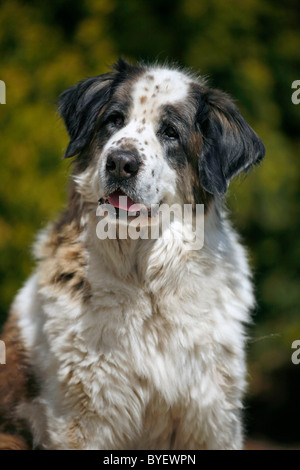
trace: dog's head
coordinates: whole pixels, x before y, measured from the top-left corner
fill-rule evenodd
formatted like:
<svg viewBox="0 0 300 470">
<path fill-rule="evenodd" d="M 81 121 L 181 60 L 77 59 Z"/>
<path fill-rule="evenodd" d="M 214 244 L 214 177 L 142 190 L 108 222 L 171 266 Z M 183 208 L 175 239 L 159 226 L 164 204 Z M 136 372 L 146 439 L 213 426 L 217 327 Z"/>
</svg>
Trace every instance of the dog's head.
<svg viewBox="0 0 300 470">
<path fill-rule="evenodd" d="M 133 202 L 148 206 L 162 203 L 204 203 L 216 196 L 224 195 L 231 179 L 243 171 L 247 171 L 264 157 L 265 149 L 260 139 L 243 118 L 228 96 L 224 93 L 208 87 L 204 81 L 172 67 L 132 65 L 121 59 L 110 73 L 87 79 L 62 94 L 59 101 L 60 111 L 71 139 L 65 154 L 66 158 L 78 155 L 75 176 L 80 191 L 89 201 L 97 203 L 100 198 L 118 207 L 118 196 L 128 195 L 128 210 Z"/>
</svg>

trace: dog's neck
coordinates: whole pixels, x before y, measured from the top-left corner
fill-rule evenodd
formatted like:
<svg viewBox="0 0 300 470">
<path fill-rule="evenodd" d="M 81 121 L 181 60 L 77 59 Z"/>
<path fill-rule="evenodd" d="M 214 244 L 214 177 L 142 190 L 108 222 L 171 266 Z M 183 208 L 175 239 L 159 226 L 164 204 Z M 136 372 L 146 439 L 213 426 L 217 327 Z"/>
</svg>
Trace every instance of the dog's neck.
<svg viewBox="0 0 300 470">
<path fill-rule="evenodd" d="M 82 233 L 82 237 L 86 249 L 89 254 L 89 265 L 97 269 L 97 267 L 103 271 L 113 274 L 116 279 L 128 279 L 128 281 L 139 284 L 144 282 L 147 276 L 146 272 L 151 262 L 150 258 L 156 250 L 155 249 L 162 240 L 142 239 L 134 239 L 127 237 L 121 240 L 116 232 L 116 238 L 99 239 L 97 232 L 97 225 L 99 222 L 95 209 L 90 211 L 87 216 Z"/>
<path fill-rule="evenodd" d="M 87 258 L 87 270 L 93 272 L 93 278 L 97 278 L 97 272 L 100 276 L 112 274 L 117 279 L 125 279 L 137 285 L 149 284 L 158 282 L 163 272 L 164 279 L 161 285 L 167 285 L 168 274 L 174 285 L 174 279 L 178 278 L 178 282 L 185 271 L 189 260 L 205 256 L 207 249 L 217 254 L 218 248 L 215 244 L 215 240 L 220 240 L 220 234 L 222 227 L 216 206 L 212 203 L 205 215 L 204 231 L 209 231 L 210 237 L 204 237 L 204 249 L 196 250 L 190 249 L 188 245 L 191 233 L 186 232 L 182 238 L 178 237 L 174 227 L 170 230 L 167 238 L 161 237 L 157 239 L 133 239 L 129 237 L 121 240 L 118 236 L 114 239 L 99 239 L 97 232 L 97 225 L 100 219 L 97 215 L 97 207 L 95 203 L 86 202 L 80 194 L 71 188 L 68 207 L 58 225 L 71 224 L 77 227 L 78 238 L 82 241 Z M 218 231 L 218 235 L 214 241 L 213 233 Z"/>
</svg>

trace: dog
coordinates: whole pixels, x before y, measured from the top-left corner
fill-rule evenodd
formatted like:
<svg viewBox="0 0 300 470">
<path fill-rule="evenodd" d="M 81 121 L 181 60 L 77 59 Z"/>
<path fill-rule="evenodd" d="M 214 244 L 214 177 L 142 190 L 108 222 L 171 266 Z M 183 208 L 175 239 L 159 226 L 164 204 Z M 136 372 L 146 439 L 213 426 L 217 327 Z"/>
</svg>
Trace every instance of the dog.
<svg viewBox="0 0 300 470">
<path fill-rule="evenodd" d="M 206 80 L 176 66 L 134 64 L 121 58 L 108 73 L 86 79 L 61 94 L 58 107 L 70 137 L 64 158 L 74 157 L 67 208 L 57 220 L 40 233 L 34 248 L 37 268 L 17 295 L 3 331 L 7 361 L 1 368 L 1 403 L 0 440 L 2 448 L 19 449 L 157 449 L 203 450 L 218 449 L 243 449 L 243 400 L 246 383 L 245 345 L 247 324 L 255 304 L 252 278 L 245 251 L 227 218 L 223 200 L 231 179 L 259 163 L 266 153 L 263 143 L 241 115 L 229 96 L 223 92 L 209 87 Z M 119 215 L 126 213 L 132 222 L 137 218 L 142 206 L 146 208 L 146 219 L 152 224 L 151 206 L 190 204 L 194 221 L 197 206 L 203 206 L 204 240 L 202 249 L 191 248 L 191 225 L 182 223 L 183 230 L 178 231 L 178 221 L 172 221 L 157 239 L 119 237 Z M 116 238 L 100 239 L 97 235 L 98 211 L 104 204 L 115 211 Z M 139 207 L 136 213 L 130 210 L 134 204 Z"/>
</svg>

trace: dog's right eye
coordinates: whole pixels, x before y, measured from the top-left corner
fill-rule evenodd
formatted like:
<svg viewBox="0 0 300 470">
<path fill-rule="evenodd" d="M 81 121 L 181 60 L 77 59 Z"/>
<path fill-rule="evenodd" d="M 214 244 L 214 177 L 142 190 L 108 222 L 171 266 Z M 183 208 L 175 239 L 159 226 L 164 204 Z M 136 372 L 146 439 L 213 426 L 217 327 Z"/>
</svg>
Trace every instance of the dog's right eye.
<svg viewBox="0 0 300 470">
<path fill-rule="evenodd" d="M 124 116 L 120 113 L 117 112 L 112 114 L 107 118 L 106 122 L 109 123 L 118 128 L 121 128 L 124 124 Z"/>
</svg>

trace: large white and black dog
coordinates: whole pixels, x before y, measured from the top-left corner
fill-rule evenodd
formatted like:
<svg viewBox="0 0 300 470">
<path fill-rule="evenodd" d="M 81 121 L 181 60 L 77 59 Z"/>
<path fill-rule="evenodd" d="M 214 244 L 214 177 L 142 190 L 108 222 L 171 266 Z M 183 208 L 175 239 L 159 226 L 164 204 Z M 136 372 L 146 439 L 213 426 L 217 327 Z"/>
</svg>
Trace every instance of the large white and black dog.
<svg viewBox="0 0 300 470">
<path fill-rule="evenodd" d="M 109 73 L 85 80 L 63 93 L 60 99 L 60 111 L 71 139 L 64 157 L 75 157 L 67 209 L 59 219 L 40 234 L 35 250 L 37 265 L 35 272 L 17 295 L 3 333 L 6 349 L 6 365 L 1 365 L 0 448 L 81 449 L 239 449 L 243 447 L 242 401 L 245 384 L 244 328 L 254 303 L 250 273 L 245 253 L 224 214 L 221 201 L 233 176 L 248 170 L 264 157 L 264 146 L 225 93 L 208 87 L 205 81 L 175 67 L 132 65 L 121 59 Z M 99 239 L 95 233 L 99 218 L 96 214 L 99 200 L 128 213 L 133 202 L 146 206 L 169 204 L 204 204 L 204 246 L 198 250 L 190 249 L 190 226 L 185 226 L 178 237 L 178 221 L 168 226 L 168 236 L 155 239 Z M 119 204 L 120 195 L 129 197 L 126 207 Z"/>
</svg>

